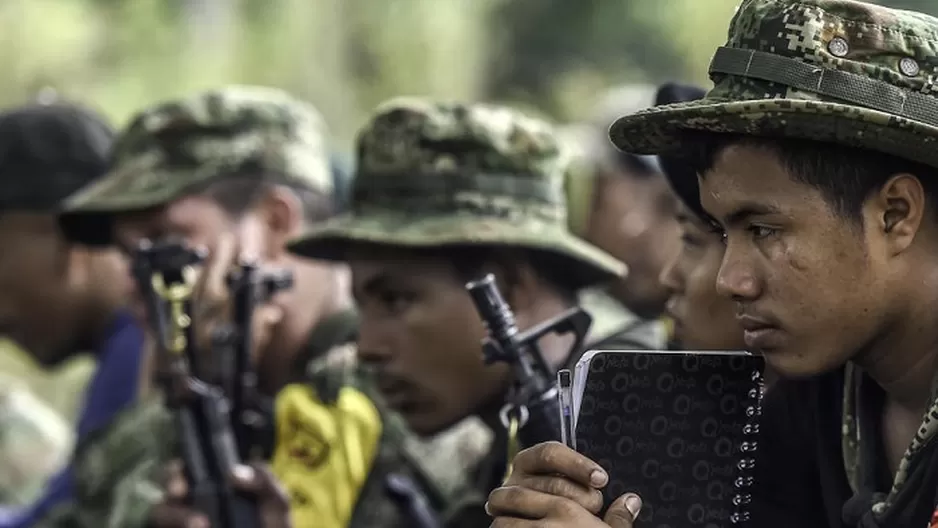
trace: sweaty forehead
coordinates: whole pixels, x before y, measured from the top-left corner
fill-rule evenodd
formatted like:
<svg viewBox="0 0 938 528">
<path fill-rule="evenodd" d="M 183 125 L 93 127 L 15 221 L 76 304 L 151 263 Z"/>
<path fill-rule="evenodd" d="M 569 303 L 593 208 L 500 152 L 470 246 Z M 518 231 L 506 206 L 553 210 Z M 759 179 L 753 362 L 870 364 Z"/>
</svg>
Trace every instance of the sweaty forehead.
<svg viewBox="0 0 938 528">
<path fill-rule="evenodd" d="M 786 212 L 819 198 L 821 194 L 816 189 L 793 179 L 776 154 L 767 148 L 742 144 L 732 144 L 721 150 L 717 155 L 711 168 L 698 178 L 701 203 L 706 211 L 715 218 L 722 221 L 742 210 L 751 210 L 755 212 L 767 212 L 771 211 Z"/>
</svg>

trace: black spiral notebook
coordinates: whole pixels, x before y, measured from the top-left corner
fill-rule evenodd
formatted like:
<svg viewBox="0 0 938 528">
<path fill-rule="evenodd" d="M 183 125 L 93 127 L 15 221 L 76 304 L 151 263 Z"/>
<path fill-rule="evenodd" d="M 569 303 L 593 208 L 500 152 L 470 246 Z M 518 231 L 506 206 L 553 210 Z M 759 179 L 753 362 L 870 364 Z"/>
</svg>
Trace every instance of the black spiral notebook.
<svg viewBox="0 0 938 528">
<path fill-rule="evenodd" d="M 604 493 L 607 504 L 625 492 L 636 492 L 643 498 L 643 506 L 637 524 L 643 528 L 727 528 L 744 524 L 749 518 L 749 487 L 752 483 L 763 390 L 762 372 L 764 364 L 761 356 L 743 352 L 623 351 L 588 351 L 577 364 L 573 373 L 572 399 L 577 450 L 600 464 L 611 476 Z"/>
</svg>

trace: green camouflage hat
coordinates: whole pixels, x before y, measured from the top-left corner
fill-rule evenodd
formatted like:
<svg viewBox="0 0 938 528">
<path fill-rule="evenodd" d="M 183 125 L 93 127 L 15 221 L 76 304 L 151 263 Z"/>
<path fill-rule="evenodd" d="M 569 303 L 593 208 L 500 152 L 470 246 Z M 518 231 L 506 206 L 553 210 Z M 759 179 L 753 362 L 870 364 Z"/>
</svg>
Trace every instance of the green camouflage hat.
<svg viewBox="0 0 938 528">
<path fill-rule="evenodd" d="M 789 137 L 829 142 L 875 150 L 938 167 L 938 19 L 917 13 L 847 0 L 743 0 L 730 25 L 727 44 L 716 51 L 709 70 L 714 86 L 703 100 L 657 107 L 618 119 L 609 130 L 613 143 L 622 150 L 639 153 L 661 153 L 679 148 L 685 130 L 698 130 L 768 137 Z"/>
<path fill-rule="evenodd" d="M 382 104 L 358 136 L 358 156 L 349 213 L 313 229 L 290 246 L 294 252 L 313 258 L 343 260 L 349 245 L 366 243 L 413 248 L 476 245 L 522 247 L 557 254 L 569 262 L 570 277 L 579 284 L 599 282 L 625 273 L 625 266 L 606 253 L 574 236 L 568 229 L 564 179 L 571 156 L 568 150 L 562 147 L 550 125 L 507 108 L 476 104 L 445 104 L 420 99 L 398 98 Z"/>
<path fill-rule="evenodd" d="M 278 183 L 291 184 L 332 194 L 333 186 L 323 120 L 314 108 L 278 90 L 262 87 L 234 86 L 210 91 L 188 98 L 161 103 L 137 114 L 119 137 L 113 151 L 111 171 L 96 183 L 80 191 L 67 200 L 64 210 L 69 213 L 118 212 L 143 209 L 164 204 L 197 190 L 219 179 L 236 175 L 264 177 Z"/>
</svg>

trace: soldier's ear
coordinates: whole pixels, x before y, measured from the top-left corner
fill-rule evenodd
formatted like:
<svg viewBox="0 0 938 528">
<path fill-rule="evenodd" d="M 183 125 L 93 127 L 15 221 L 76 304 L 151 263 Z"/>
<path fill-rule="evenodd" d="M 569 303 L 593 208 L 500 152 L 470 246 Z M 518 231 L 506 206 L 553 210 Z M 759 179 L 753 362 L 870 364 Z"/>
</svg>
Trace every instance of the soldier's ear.
<svg viewBox="0 0 938 528">
<path fill-rule="evenodd" d="M 256 211 L 271 239 L 272 245 L 280 248 L 285 246 L 288 240 L 296 236 L 303 230 L 303 211 L 302 204 L 298 196 L 287 188 L 276 186 L 268 191 L 257 205 Z"/>
<path fill-rule="evenodd" d="M 912 174 L 900 173 L 892 176 L 865 204 L 864 214 L 880 234 L 890 255 L 898 255 L 910 247 L 924 220 L 927 203 L 927 196 L 919 179 Z"/>
<path fill-rule="evenodd" d="M 65 283 L 67 287 L 74 290 L 88 288 L 91 282 L 92 250 L 82 246 L 74 244 L 62 244 L 56 254 L 56 258 L 60 263 L 60 268 L 65 278 Z"/>
</svg>

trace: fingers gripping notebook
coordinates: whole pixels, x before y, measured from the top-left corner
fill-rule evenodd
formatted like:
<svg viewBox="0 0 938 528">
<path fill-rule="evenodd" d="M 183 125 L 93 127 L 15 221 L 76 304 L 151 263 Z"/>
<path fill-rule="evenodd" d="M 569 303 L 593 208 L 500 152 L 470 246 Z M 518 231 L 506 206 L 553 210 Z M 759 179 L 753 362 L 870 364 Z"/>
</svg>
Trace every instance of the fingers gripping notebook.
<svg viewBox="0 0 938 528">
<path fill-rule="evenodd" d="M 611 480 L 604 491 L 607 504 L 625 492 L 635 492 L 642 496 L 644 505 L 637 524 L 643 528 L 681 528 L 688 527 L 719 528 L 741 525 L 748 520 L 749 487 L 752 481 L 763 388 L 762 373 L 764 364 L 761 356 L 741 352 L 627 351 L 590 351 L 576 365 L 573 375 L 574 428 L 578 451 L 593 459 L 609 472 Z"/>
</svg>

